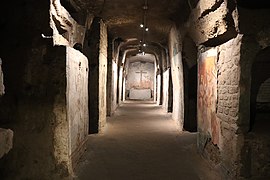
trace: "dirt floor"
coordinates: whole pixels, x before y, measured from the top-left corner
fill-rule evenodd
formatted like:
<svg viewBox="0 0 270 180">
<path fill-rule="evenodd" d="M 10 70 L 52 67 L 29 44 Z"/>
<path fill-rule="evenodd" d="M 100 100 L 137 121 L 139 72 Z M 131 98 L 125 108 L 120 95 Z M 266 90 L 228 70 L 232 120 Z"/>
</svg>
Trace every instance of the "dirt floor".
<svg viewBox="0 0 270 180">
<path fill-rule="evenodd" d="M 101 134 L 89 136 L 87 151 L 82 158 L 75 173 L 77 177 L 74 179 L 81 180 L 217 180 L 222 178 L 213 170 L 209 166 L 198 154 L 196 150 L 196 133 L 182 132 L 178 131 L 175 122 L 171 120 L 170 114 L 164 113 L 161 107 L 151 102 L 133 101 L 128 101 L 119 107 L 114 116 L 108 119 L 108 124 L 105 131 Z"/>
</svg>

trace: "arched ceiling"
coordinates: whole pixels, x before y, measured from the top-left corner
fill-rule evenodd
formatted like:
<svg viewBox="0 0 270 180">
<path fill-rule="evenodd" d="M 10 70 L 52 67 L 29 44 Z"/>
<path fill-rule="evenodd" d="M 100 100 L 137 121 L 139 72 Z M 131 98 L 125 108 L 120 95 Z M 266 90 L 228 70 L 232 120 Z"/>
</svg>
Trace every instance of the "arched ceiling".
<svg viewBox="0 0 270 180">
<path fill-rule="evenodd" d="M 161 60 L 157 57 L 161 56 L 162 51 L 166 50 L 164 49 L 166 48 L 162 45 L 161 44 L 152 42 L 148 43 L 146 47 L 141 46 L 139 41 L 136 39 L 129 39 L 129 40 L 120 44 L 120 50 L 123 52 L 127 50 L 128 50 L 127 54 L 126 55 L 127 58 L 133 56 L 137 55 L 138 54 L 142 54 L 142 52 L 149 54 L 151 54 L 155 56 L 157 60 Z M 160 63 L 158 62 L 157 62 L 158 64 Z"/>
<path fill-rule="evenodd" d="M 124 41 L 127 41 L 129 39 L 137 39 L 137 45 L 142 38 L 142 28 L 139 27 L 143 20 L 143 7 L 146 1 L 148 6 L 147 11 L 146 21 L 150 31 L 146 33 L 145 40 L 146 43 L 156 43 L 161 44 L 166 46 L 167 44 L 168 34 L 173 23 L 182 24 L 188 17 L 191 9 L 195 7 L 199 0 L 60 0 L 66 2 L 76 7 L 75 9 L 86 12 L 93 15 L 97 17 L 101 17 L 108 26 L 108 31 L 112 38 L 120 38 Z M 240 5 L 246 7 L 258 7 L 256 6 L 264 7 L 269 4 L 269 0 L 234 0 Z"/>
<path fill-rule="evenodd" d="M 96 16 L 101 17 L 108 26 L 109 34 L 114 38 L 120 38 L 126 41 L 127 39 L 134 38 L 138 39 L 138 41 L 142 39 L 142 33 L 143 29 L 139 26 L 143 20 L 143 7 L 145 3 L 145 0 L 69 0 L 89 12 Z M 146 17 L 147 25 L 150 31 L 145 33 L 145 42 L 153 42 L 163 44 L 167 43 L 168 34 L 172 25 L 175 22 L 180 23 L 189 15 L 185 13 L 187 9 L 191 9 L 188 6 L 187 0 L 147 0 L 148 8 Z"/>
<path fill-rule="evenodd" d="M 155 63 L 156 61 L 156 60 L 155 56 L 151 54 L 147 54 L 143 56 L 139 54 L 135 55 L 137 56 L 133 56 L 126 59 L 127 63 L 137 62 L 138 61 L 142 61 L 151 63 Z"/>
</svg>

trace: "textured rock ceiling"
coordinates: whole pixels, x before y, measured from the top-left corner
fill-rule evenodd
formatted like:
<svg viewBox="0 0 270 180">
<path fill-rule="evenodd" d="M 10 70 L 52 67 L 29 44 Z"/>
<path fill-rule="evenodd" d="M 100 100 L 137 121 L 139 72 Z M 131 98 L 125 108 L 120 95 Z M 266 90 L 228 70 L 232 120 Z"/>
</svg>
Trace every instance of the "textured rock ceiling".
<svg viewBox="0 0 270 180">
<path fill-rule="evenodd" d="M 139 40 L 142 38 L 142 29 L 138 26 L 142 23 L 143 15 L 143 7 L 145 3 L 145 0 L 60 0 L 63 1 L 68 1 L 69 3 L 79 7 L 79 9 L 83 10 L 102 18 L 107 24 L 110 35 L 115 38 L 120 38 L 124 40 L 135 38 Z M 145 40 L 150 43 L 151 42 L 166 45 L 169 30 L 174 22 L 179 24 L 186 20 L 189 14 L 191 6 L 194 8 L 199 0 L 147 0 L 148 7 L 146 19 L 150 30 L 146 34 Z M 270 0 L 234 0 L 242 6 L 247 7 L 264 7 L 269 4 Z"/>
<path fill-rule="evenodd" d="M 139 26 L 143 20 L 143 7 L 145 3 L 145 0 L 73 0 L 75 4 L 91 13 L 92 13 L 96 16 L 100 17 L 105 21 L 108 26 L 109 33 L 114 37 L 118 37 L 126 40 L 132 38 L 142 39 L 142 30 Z M 149 30 L 146 34 L 145 39 L 146 42 L 153 42 L 162 44 L 166 43 L 169 31 L 172 25 L 173 21 L 179 23 L 184 20 L 187 16 L 186 10 L 189 9 L 187 4 L 187 0 L 147 0 L 148 7 L 146 19 Z"/>
</svg>

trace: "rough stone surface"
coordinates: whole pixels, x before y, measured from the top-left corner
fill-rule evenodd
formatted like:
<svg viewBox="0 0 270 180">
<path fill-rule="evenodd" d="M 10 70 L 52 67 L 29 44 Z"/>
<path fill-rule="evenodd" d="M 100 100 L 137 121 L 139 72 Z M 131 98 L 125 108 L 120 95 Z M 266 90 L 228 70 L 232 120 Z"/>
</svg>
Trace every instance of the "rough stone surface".
<svg viewBox="0 0 270 180">
<path fill-rule="evenodd" d="M 159 74 L 158 69 L 158 65 L 156 61 L 154 63 L 154 69 L 153 84 L 153 90 L 151 94 L 152 94 L 152 99 L 153 97 L 154 102 L 157 102 L 158 90 L 157 85 L 161 85 L 159 84 L 158 83 L 158 72 Z M 158 59 L 157 60 L 158 62 Z"/>
<path fill-rule="evenodd" d="M 162 90 L 161 87 L 162 89 L 162 84 L 160 83 L 162 83 L 161 79 L 161 75 L 159 73 L 157 76 L 157 85 L 156 83 L 157 89 L 157 93 L 155 101 L 156 101 L 158 105 L 162 105 L 161 99 L 162 95 L 161 97 Z"/>
<path fill-rule="evenodd" d="M 239 167 L 234 164 L 240 164 L 240 156 L 242 143 L 241 136 L 237 136 L 239 117 L 239 101 L 240 91 L 239 87 L 240 81 L 240 50 L 241 46 L 242 36 L 239 35 L 238 37 L 234 39 L 229 41 L 223 45 L 219 48 L 220 53 L 218 61 L 218 96 L 217 111 L 217 115 L 220 120 L 221 134 L 220 145 L 219 145 L 221 152 L 222 165 L 225 170 L 229 172 L 229 176 L 239 176 Z"/>
<path fill-rule="evenodd" d="M 20 94 L 16 107 L 13 112 L 14 116 L 8 115 L 9 126 L 14 132 L 14 145 L 12 150 L 4 159 L 1 163 L 1 174 L 9 176 L 6 178 L 17 179 L 35 179 L 41 176 L 48 179 L 55 179 L 68 177 L 71 172 L 71 167 L 70 160 L 68 156 L 68 129 L 66 109 L 66 96 L 65 87 L 66 83 L 65 48 L 53 48 L 51 43 L 47 44 L 52 48 L 46 47 L 47 43 L 40 46 L 35 47 L 33 53 L 29 53 L 29 61 L 24 69 L 28 73 L 21 77 L 17 77 L 17 84 L 23 83 L 20 89 L 18 86 L 14 89 L 10 85 L 11 78 L 7 74 L 7 81 L 9 85 L 9 94 L 14 96 Z M 3 102 L 5 107 L 14 107 L 14 101 L 11 97 L 7 96 L 11 99 L 7 102 Z M 12 66 L 8 65 L 7 70 L 14 73 Z M 12 61 L 12 57 L 5 57 L 9 60 Z M 44 51 L 45 47 L 46 53 L 41 55 Z M 1 117 L 8 117 L 6 116 L 1 114 Z"/>
<path fill-rule="evenodd" d="M 252 38 L 239 35 L 237 37 L 217 47 L 218 51 L 217 68 L 218 77 L 217 82 L 218 87 L 217 92 L 216 113 L 218 125 L 220 133 L 216 148 L 213 145 L 215 144 L 213 135 L 211 133 L 200 130 L 199 143 L 205 144 L 203 152 L 215 166 L 220 166 L 225 178 L 255 177 L 268 177 L 264 170 L 268 166 L 267 161 L 263 162 L 254 156 L 259 147 L 261 153 L 264 154 L 266 160 L 268 156 L 267 149 L 267 143 L 262 141 L 263 137 L 254 132 L 255 134 L 252 139 L 248 138 L 247 134 L 249 127 L 249 121 L 246 120 L 250 117 L 249 105 L 250 91 L 249 93 L 250 80 L 248 80 L 250 76 L 251 62 L 254 60 L 256 52 L 258 52 L 258 47 Z M 260 142 L 261 146 L 256 148 L 255 144 Z M 251 165 L 250 162 L 256 163 Z M 259 173 L 264 174 L 260 176 Z"/>
<path fill-rule="evenodd" d="M 108 40 L 107 57 L 108 61 L 107 66 L 107 77 L 106 82 L 107 80 L 106 95 L 106 106 L 107 111 L 106 115 L 109 116 L 110 116 L 114 113 L 114 109 L 112 107 L 113 102 L 114 98 L 113 96 L 114 92 L 113 93 L 114 87 L 114 79 L 113 60 L 113 40 L 112 40 L 109 35 Z"/>
<path fill-rule="evenodd" d="M 112 95 L 111 110 L 112 113 L 116 110 L 117 106 L 117 90 L 118 74 L 118 67 L 117 63 L 113 61 L 112 65 L 112 69 L 113 73 L 112 71 L 113 76 L 112 79 L 113 77 L 112 81 L 113 79 L 112 86 Z"/>
<path fill-rule="evenodd" d="M 145 1 L 132 1 L 132 3 L 128 1 L 122 0 L 117 0 L 104 2 L 99 0 L 100 1 L 86 0 L 72 0 L 75 2 L 88 12 L 92 12 L 97 15 L 98 15 L 107 22 L 109 30 L 112 32 L 113 38 L 120 38 L 124 40 L 131 38 L 137 38 L 138 35 L 141 35 L 141 30 L 142 29 L 138 28 L 140 23 L 142 23 L 142 18 L 143 12 L 142 7 Z M 155 1 L 149 1 L 149 13 L 147 17 L 147 25 L 152 28 L 151 32 L 147 35 L 149 42 L 154 42 L 167 43 L 167 39 L 166 36 L 170 30 L 170 28 L 173 23 L 172 19 L 176 21 L 181 22 L 187 18 L 188 14 L 186 13 L 189 9 L 187 1 L 179 0 L 170 1 L 169 3 L 163 0 L 157 0 Z M 137 42 L 138 43 L 140 39 L 138 37 Z M 147 49 L 151 49 L 151 47 L 147 47 Z"/>
<path fill-rule="evenodd" d="M 0 48 L 1 57 L 4 61 L 3 66 L 5 78 L 5 91 L 7 92 L 0 100 L 0 122 L 2 127 L 11 129 L 14 133 L 13 149 L 1 159 L 0 166 L 0 176 L 4 179 L 41 179 L 68 179 L 72 173 L 72 161 L 70 156 L 70 137 L 69 124 L 67 116 L 67 105 L 66 90 L 67 86 L 66 69 L 66 47 L 53 47 L 54 40 L 47 36 L 53 35 L 53 31 L 50 26 L 50 1 L 36 2 L 22 1 L 24 2 L 8 2 L 3 4 L 4 11 L 1 11 L 1 17 L 5 17 L 1 23 L 5 21 L 0 31 L 8 36 L 3 37 L 2 41 L 5 45 Z M 7 11 L 9 15 L 5 16 Z"/>
<path fill-rule="evenodd" d="M 199 123 L 199 129 L 200 129 L 198 142 L 200 148 L 215 166 L 220 166 L 226 178 L 239 177 L 240 175 L 240 164 L 243 145 L 244 145 L 243 134 L 239 134 L 239 131 L 243 130 L 244 124 L 239 127 L 239 123 L 242 122 L 240 114 L 246 112 L 241 112 L 239 109 L 241 87 L 240 84 L 240 70 L 241 48 L 242 36 L 240 35 L 235 38 L 217 47 L 217 60 L 216 69 L 211 74 L 217 74 L 216 85 L 214 81 L 213 86 L 217 86 L 215 99 L 211 104 L 217 108 L 212 109 L 211 116 L 215 117 L 216 124 L 213 127 L 213 119 L 211 119 L 211 129 L 216 131 L 205 129 Z M 199 79 L 204 78 L 209 79 L 210 74 L 205 76 Z M 212 145 L 216 144 L 216 148 Z"/>
<path fill-rule="evenodd" d="M 4 129 L 0 128 L 0 159 L 12 149 L 13 145 L 13 131 L 9 129 Z"/>
<path fill-rule="evenodd" d="M 213 11 L 219 7 L 222 2 L 223 4 L 223 0 L 209 0 L 205 1 L 199 1 L 197 5 L 197 8 L 200 10 L 196 13 L 202 17 L 206 15 L 210 12 Z"/>
<path fill-rule="evenodd" d="M 50 25 L 53 30 L 53 39 L 54 45 L 63 45 L 73 47 L 78 43 L 78 44 L 82 45 L 84 41 L 85 33 L 85 28 L 77 23 L 71 16 L 69 12 L 61 5 L 60 0 L 50 0 L 51 4 L 50 5 Z"/>
<path fill-rule="evenodd" d="M 91 29 L 86 33 L 88 33 L 87 37 L 88 45 L 87 51 L 85 53 L 89 60 L 89 103 L 89 115 L 90 119 L 89 128 L 90 133 L 96 133 L 102 130 L 106 123 L 106 117 L 107 107 L 106 103 L 107 71 L 107 49 L 108 43 L 107 34 L 107 30 L 106 26 L 100 18 L 95 18 L 92 25 Z"/>
<path fill-rule="evenodd" d="M 125 87 L 124 85 L 123 87 L 125 79 L 123 73 L 124 75 L 124 70 L 123 66 L 121 66 L 119 67 L 119 71 L 118 75 L 119 73 L 118 82 L 118 92 L 117 96 L 118 98 L 118 102 L 119 106 L 123 101 L 124 93 L 123 89 L 124 91 Z"/>
<path fill-rule="evenodd" d="M 89 80 L 89 95 L 93 95 L 90 100 L 92 112 L 90 116 L 97 120 L 95 125 L 98 129 L 104 125 L 106 109 L 106 92 L 110 95 L 110 86 L 106 89 L 106 71 L 111 69 L 113 96 L 107 101 L 112 102 L 112 112 L 116 109 L 118 103 L 125 99 L 125 86 L 121 86 L 127 82 L 123 60 L 137 53 L 141 36 L 141 30 L 138 26 L 142 19 L 138 16 L 142 3 L 138 1 L 133 4 L 124 0 L 110 1 L 88 1 L 87 13 L 92 12 L 105 18 L 105 22 L 109 24 L 109 33 L 117 43 L 113 43 L 112 63 L 106 68 L 107 58 L 106 42 L 107 37 L 106 26 L 102 21 L 94 22 L 92 28 L 96 31 L 92 34 L 87 31 L 87 39 L 84 40 L 85 29 L 90 30 L 93 15 L 88 13 L 85 28 L 78 24 L 61 5 L 60 0 L 42 1 L 21 0 L 1 2 L 0 21 L 1 42 L 0 55 L 3 62 L 0 67 L 0 126 L 14 132 L 14 140 L 13 149 L 0 160 L 0 178 L 5 179 L 68 179 L 72 173 L 73 153 L 81 149 L 87 129 L 82 121 L 86 116 L 86 110 L 79 105 L 86 106 L 87 95 L 80 94 L 81 90 L 75 89 L 76 82 L 86 91 L 86 83 L 79 80 L 69 81 L 66 76 L 79 77 L 80 69 L 67 75 L 67 47 L 53 47 L 53 45 L 62 45 L 82 51 L 89 57 L 89 70 L 93 79 Z M 199 149 L 216 167 L 220 167 L 225 175 L 225 179 L 269 179 L 269 108 L 267 82 L 261 86 L 263 80 L 262 75 L 269 73 L 269 68 L 263 63 L 259 66 L 259 76 L 253 75 L 254 63 L 262 57 L 258 55 L 270 47 L 270 18 L 269 7 L 263 7 L 260 1 L 253 3 L 261 5 L 261 9 L 239 5 L 241 0 L 218 0 L 163 1 L 149 2 L 149 13 L 147 18 L 150 30 L 145 38 L 149 43 L 146 49 L 157 57 L 158 74 L 165 75 L 160 77 L 163 105 L 167 111 L 173 104 L 173 117 L 180 125 L 184 119 L 184 93 L 183 72 L 184 59 L 195 59 L 194 44 L 179 37 L 180 32 L 190 30 L 190 36 L 201 49 L 217 48 L 217 70 L 210 73 L 217 74 L 217 100 L 209 102 L 216 106 L 207 106 L 211 111 L 201 108 L 204 112 L 213 114 L 203 119 L 210 125 L 199 129 Z M 80 24 L 84 23 L 81 7 L 74 8 L 70 7 L 73 15 L 80 19 Z M 159 158 L 170 153 L 163 151 L 159 143 L 149 149 L 160 151 Z M 68 62 L 80 68 L 80 64 L 76 61 L 81 55 L 71 48 L 77 58 Z M 182 29 L 183 21 L 191 10 L 190 21 L 184 24 L 191 29 Z M 153 165 L 160 166 L 175 156 L 168 157 Z M 145 143 L 151 144 L 154 140 L 148 131 L 144 137 L 151 137 Z M 177 170 L 183 164 L 180 159 L 173 168 Z M 117 46 L 132 39 L 137 43 Z M 197 64 L 193 60 L 186 63 L 189 68 Z M 75 96 L 67 96 L 67 87 L 73 92 Z M 173 27 L 168 39 L 169 31 L 174 21 L 179 28 Z M 150 171 L 147 177 L 156 177 L 155 171 Z M 125 127 L 122 132 L 127 135 L 130 129 Z M 160 171 L 161 175 L 167 178 L 168 172 Z M 125 140 L 115 143 L 124 150 L 119 144 L 126 144 Z M 84 1 L 61 0 L 62 3 Z M 254 106 L 255 103 L 256 118 L 252 119 Z M 118 163 L 127 163 L 117 156 Z M 260 87 L 259 96 L 253 90 Z M 93 166 L 94 173 L 98 171 L 99 166 Z M 175 151 L 174 155 L 180 152 L 181 145 Z M 154 86 L 154 100 L 156 95 L 156 86 Z M 191 173 L 189 177 L 200 178 Z M 168 49 L 171 58 L 166 58 Z M 102 153 L 109 155 L 106 148 Z M 103 163 L 104 155 L 98 163 Z M 110 170 L 120 170 L 111 166 Z M 183 39 L 183 51 L 180 49 Z M 205 91 L 212 91 L 211 86 Z M 250 2 L 243 0 L 241 4 Z M 104 142 L 112 142 L 110 138 Z M 204 92 L 203 99 L 208 93 Z M 127 176 L 131 171 L 126 171 Z"/>
<path fill-rule="evenodd" d="M 121 60 L 119 59 L 121 44 L 119 40 L 114 40 L 112 46 L 112 76 L 111 98 L 111 115 L 114 113 L 118 106 L 118 91 L 119 85 L 118 87 L 119 79 L 119 72 L 120 70 L 119 63 Z M 111 60 L 109 59 L 108 59 L 109 61 Z M 109 91 L 111 90 L 106 90 Z"/>
<path fill-rule="evenodd" d="M 67 48 L 67 57 L 66 61 L 67 65 L 67 116 L 69 124 L 69 132 L 70 140 L 69 155 L 72 160 L 72 164 L 75 164 L 78 159 L 79 154 L 85 149 L 84 144 L 86 140 L 88 133 L 88 122 L 89 124 L 88 105 L 88 59 L 79 51 L 72 48 Z"/>
<path fill-rule="evenodd" d="M 5 88 L 6 94 L 0 98 L 0 118 L 1 126 L 12 130 L 14 134 L 13 149 L 0 161 L 0 170 L 1 178 L 14 179 L 38 179 L 41 177 L 45 179 L 66 179 L 70 174 L 71 170 L 68 156 L 68 140 L 66 112 L 66 52 L 64 47 L 53 47 L 52 39 L 46 39 L 42 38 L 41 34 L 48 35 L 52 35 L 52 30 L 49 25 L 50 18 L 49 13 L 50 1 L 34 2 L 24 1 L 23 3 L 15 2 L 7 2 L 2 4 L 4 11 L 1 11 L 1 17 L 4 17 L 4 23 L 0 31 L 5 34 L 1 41 L 6 46 L 1 46 L 0 51 L 1 57 L 4 61 L 3 66 L 5 78 Z M 62 133 L 56 135 L 57 131 Z"/>
<path fill-rule="evenodd" d="M 237 123 L 239 107 L 239 96 L 240 91 L 239 87 L 240 79 L 240 52 L 242 36 L 238 36 L 237 38 L 229 41 L 220 47 L 219 51 L 220 53 L 218 61 L 218 104 L 217 113 L 218 117 L 230 124 L 232 123 L 236 124 Z"/>
<path fill-rule="evenodd" d="M 99 127 L 101 131 L 106 124 L 106 86 L 107 80 L 106 82 L 107 76 L 107 52 L 108 42 L 107 31 L 107 27 L 103 21 L 100 21 L 100 47 L 99 54 L 100 52 L 99 61 Z"/>
<path fill-rule="evenodd" d="M 169 94 L 169 73 L 170 69 L 167 69 L 167 70 L 163 72 L 163 85 L 162 88 L 163 86 L 162 94 L 163 92 L 162 98 L 163 96 L 162 102 L 163 102 L 162 106 L 166 113 L 168 110 Z"/>
<path fill-rule="evenodd" d="M 231 4 L 227 1 L 221 0 L 210 0 L 212 1 L 204 0 L 200 0 L 196 8 L 193 9 L 189 20 L 190 26 L 190 35 L 197 45 L 203 44 L 208 45 L 216 45 L 221 44 L 234 37 L 237 35 L 235 26 L 231 11 L 228 4 Z"/>
<path fill-rule="evenodd" d="M 171 31 L 169 35 L 169 49 L 171 68 L 173 87 L 173 105 L 172 118 L 177 122 L 179 126 L 179 130 L 181 131 L 183 130 L 184 118 L 184 85 L 183 68 L 181 50 L 181 46 L 180 35 L 176 27 L 172 27 Z"/>
</svg>

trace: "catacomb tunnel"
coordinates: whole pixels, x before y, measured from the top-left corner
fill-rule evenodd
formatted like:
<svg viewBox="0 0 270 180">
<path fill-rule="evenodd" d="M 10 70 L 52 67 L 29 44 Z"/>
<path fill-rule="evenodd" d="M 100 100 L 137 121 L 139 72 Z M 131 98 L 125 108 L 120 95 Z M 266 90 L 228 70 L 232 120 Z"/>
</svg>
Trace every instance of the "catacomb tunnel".
<svg viewBox="0 0 270 180">
<path fill-rule="evenodd" d="M 0 21 L 1 42 L 0 53 L 0 179 L 42 179 L 46 180 L 75 179 L 81 180 L 164 179 L 270 179 L 270 173 L 270 57 L 270 3 L 266 0 L 109 0 L 49 0 L 43 1 L 22 0 L 1 2 Z"/>
</svg>

